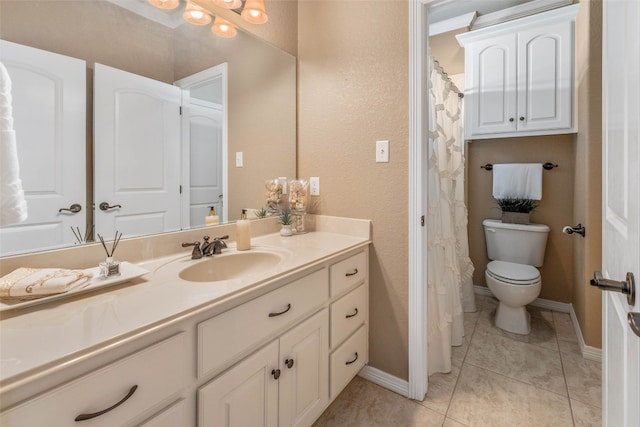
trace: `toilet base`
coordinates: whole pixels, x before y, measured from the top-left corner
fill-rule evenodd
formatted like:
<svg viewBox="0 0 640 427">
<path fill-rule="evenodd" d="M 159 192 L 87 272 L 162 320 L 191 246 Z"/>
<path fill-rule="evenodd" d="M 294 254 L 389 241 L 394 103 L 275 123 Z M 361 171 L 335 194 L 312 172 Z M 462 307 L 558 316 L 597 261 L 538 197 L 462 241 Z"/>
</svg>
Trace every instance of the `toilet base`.
<svg viewBox="0 0 640 427">
<path fill-rule="evenodd" d="M 526 311 L 526 306 L 512 307 L 507 305 L 500 301 L 495 313 L 495 326 L 508 332 L 523 335 L 529 335 L 531 330 L 530 323 L 530 314 Z"/>
</svg>

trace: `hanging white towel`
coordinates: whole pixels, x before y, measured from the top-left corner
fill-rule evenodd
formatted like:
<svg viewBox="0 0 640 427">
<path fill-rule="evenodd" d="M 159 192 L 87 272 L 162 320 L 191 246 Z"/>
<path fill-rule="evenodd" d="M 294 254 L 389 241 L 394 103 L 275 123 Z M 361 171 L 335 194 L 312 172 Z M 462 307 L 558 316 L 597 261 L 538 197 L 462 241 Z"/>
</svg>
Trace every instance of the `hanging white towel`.
<svg viewBox="0 0 640 427">
<path fill-rule="evenodd" d="M 11 87 L 11 80 L 5 67 L 0 61 L 0 195 L 0 227 L 25 221 L 27 217 L 27 206 L 19 174 L 19 167 L 16 143 L 16 138 L 13 126 Z"/>
<path fill-rule="evenodd" d="M 497 199 L 508 198 L 521 198 L 539 200 L 542 198 L 542 164 L 534 163 L 515 163 L 513 164 L 495 164 L 493 167 L 493 197 Z"/>
</svg>

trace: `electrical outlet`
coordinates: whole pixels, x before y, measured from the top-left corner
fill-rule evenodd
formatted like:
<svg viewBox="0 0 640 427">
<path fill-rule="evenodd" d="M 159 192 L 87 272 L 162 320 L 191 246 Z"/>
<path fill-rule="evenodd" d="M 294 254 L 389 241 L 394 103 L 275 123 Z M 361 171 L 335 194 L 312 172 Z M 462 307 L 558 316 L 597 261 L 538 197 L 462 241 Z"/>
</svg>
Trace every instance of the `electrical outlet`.
<svg viewBox="0 0 640 427">
<path fill-rule="evenodd" d="M 387 140 L 383 140 L 379 141 L 376 141 L 376 162 L 389 162 L 389 141 Z"/>
<path fill-rule="evenodd" d="M 243 166 L 243 152 L 236 152 L 236 167 L 238 168 L 242 168 Z"/>
<path fill-rule="evenodd" d="M 310 195 L 313 196 L 319 196 L 320 194 L 320 184 L 319 177 L 310 177 L 309 181 L 310 187 Z"/>
</svg>

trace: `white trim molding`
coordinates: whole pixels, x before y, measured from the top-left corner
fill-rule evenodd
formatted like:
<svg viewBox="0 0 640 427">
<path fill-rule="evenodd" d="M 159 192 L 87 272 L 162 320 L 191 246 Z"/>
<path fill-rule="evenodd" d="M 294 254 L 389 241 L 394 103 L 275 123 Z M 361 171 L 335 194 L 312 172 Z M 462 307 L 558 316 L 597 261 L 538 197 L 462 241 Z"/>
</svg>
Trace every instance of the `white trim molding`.
<svg viewBox="0 0 640 427">
<path fill-rule="evenodd" d="M 538 14 L 550 10 L 572 4 L 574 0 L 535 0 L 512 7 L 500 10 L 477 17 L 471 25 L 471 30 L 474 30 L 529 16 Z"/>
<path fill-rule="evenodd" d="M 367 365 L 362 368 L 358 374 L 358 376 L 391 391 L 392 391 L 405 397 L 409 397 L 409 382 L 394 376 L 376 368 Z"/>
</svg>

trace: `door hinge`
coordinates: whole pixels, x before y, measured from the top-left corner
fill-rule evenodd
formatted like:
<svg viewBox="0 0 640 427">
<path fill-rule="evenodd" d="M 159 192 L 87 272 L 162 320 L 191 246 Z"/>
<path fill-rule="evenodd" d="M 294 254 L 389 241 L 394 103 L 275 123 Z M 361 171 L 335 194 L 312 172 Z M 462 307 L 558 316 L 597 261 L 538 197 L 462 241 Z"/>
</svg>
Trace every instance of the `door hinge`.
<svg viewBox="0 0 640 427">
<path fill-rule="evenodd" d="M 182 106 L 180 106 L 179 109 L 179 114 L 182 115 Z"/>
<path fill-rule="evenodd" d="M 179 188 L 179 194 L 182 194 L 182 185 L 180 185 Z"/>
<path fill-rule="evenodd" d="M 421 226 L 424 227 L 425 223 L 425 217 L 423 214 L 421 217 Z"/>
</svg>

